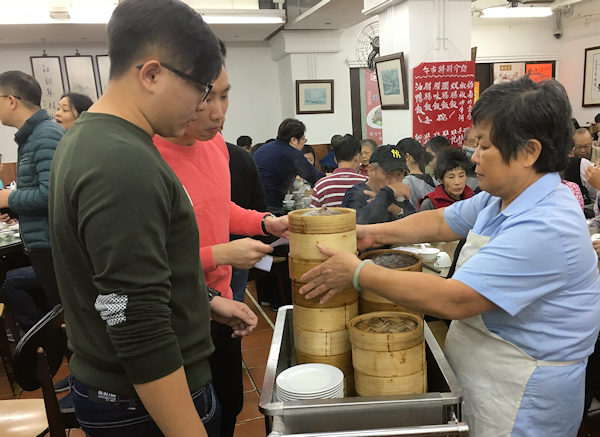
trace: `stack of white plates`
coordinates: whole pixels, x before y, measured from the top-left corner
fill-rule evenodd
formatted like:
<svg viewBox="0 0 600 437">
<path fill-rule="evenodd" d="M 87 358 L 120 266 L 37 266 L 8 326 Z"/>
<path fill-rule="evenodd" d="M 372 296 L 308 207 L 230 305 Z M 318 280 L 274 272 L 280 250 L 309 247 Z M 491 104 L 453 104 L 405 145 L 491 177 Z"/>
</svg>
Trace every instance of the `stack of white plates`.
<svg viewBox="0 0 600 437">
<path fill-rule="evenodd" d="M 343 372 L 334 366 L 318 363 L 312 363 L 298 365 L 287 369 L 280 373 L 276 380 L 276 392 L 277 398 L 281 401 L 316 399 L 323 399 L 342 398 L 344 395 Z"/>
</svg>

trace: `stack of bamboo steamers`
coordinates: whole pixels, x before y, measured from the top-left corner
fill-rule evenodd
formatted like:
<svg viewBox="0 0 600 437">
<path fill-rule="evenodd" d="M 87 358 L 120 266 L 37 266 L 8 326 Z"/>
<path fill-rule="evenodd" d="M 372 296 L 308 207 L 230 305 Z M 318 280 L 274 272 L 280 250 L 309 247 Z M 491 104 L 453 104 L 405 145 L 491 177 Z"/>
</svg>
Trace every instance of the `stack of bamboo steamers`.
<svg viewBox="0 0 600 437">
<path fill-rule="evenodd" d="M 357 317 L 359 313 L 359 294 L 353 287 L 338 294 L 325 304 L 318 303 L 323 296 L 308 300 L 297 291 L 304 285 L 300 278 L 304 273 L 325 261 L 327 257 L 319 252 L 316 244 L 357 254 L 356 235 L 356 210 L 345 208 L 330 208 L 317 210 L 313 208 L 293 211 L 289 213 L 290 246 L 289 265 L 294 307 L 294 338 L 297 363 L 322 363 L 337 366 L 344 374 L 345 396 L 352 396 L 356 392 L 361 396 L 392 394 L 423 393 L 426 389 L 425 345 L 423 339 L 423 321 L 420 316 L 402 311 L 406 310 L 366 290 L 361 298 L 361 316 Z M 401 270 L 420 270 L 422 260 L 416 255 L 415 265 Z M 366 253 L 362 258 L 374 258 L 381 253 Z"/>
<path fill-rule="evenodd" d="M 318 303 L 322 296 L 308 300 L 297 292 L 304 285 L 300 279 L 304 273 L 322 263 L 327 257 L 316 248 L 317 244 L 353 253 L 357 253 L 356 236 L 356 213 L 354 209 L 340 208 L 331 208 L 318 210 L 313 208 L 293 211 L 289 213 L 290 246 L 289 265 L 294 307 L 294 337 L 297 363 L 321 363 L 334 365 L 344 373 L 345 396 L 352 395 L 354 391 L 354 381 L 351 350 L 348 327 L 351 319 L 358 315 L 358 292 L 351 287 L 324 304 Z M 305 215 L 312 214 L 332 214 L 330 215 Z"/>
</svg>

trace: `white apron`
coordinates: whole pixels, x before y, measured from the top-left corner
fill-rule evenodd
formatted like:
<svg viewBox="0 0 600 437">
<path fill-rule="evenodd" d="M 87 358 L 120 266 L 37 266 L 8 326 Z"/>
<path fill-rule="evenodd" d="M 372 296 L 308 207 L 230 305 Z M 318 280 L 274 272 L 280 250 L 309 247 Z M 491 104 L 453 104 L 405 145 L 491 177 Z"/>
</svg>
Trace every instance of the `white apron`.
<svg viewBox="0 0 600 437">
<path fill-rule="evenodd" d="M 527 354 L 518 347 L 488 330 L 480 315 L 465 319 L 452 321 L 445 342 L 445 354 L 463 389 L 463 419 L 468 423 L 471 437 L 499 437 L 510 436 L 512 431 L 525 389 L 530 377 L 538 366 L 563 366 L 576 364 L 579 360 L 565 362 L 537 360 Z M 486 245 L 490 238 L 475 234 L 470 231 L 457 261 L 457 269 Z"/>
</svg>

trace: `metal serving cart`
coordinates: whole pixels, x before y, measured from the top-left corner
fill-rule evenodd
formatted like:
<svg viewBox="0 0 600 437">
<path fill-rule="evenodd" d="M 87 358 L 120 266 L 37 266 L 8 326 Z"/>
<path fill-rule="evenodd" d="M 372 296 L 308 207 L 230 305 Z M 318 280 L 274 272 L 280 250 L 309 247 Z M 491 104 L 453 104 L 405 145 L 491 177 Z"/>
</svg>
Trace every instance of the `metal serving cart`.
<svg viewBox="0 0 600 437">
<path fill-rule="evenodd" d="M 290 401 L 280 402 L 274 397 L 275 381 L 279 373 L 296 364 L 294 350 L 293 327 L 293 306 L 284 306 L 279 309 L 259 402 L 259 409 L 265 416 L 268 437 L 349 437 L 436 436 L 468 436 L 468 425 L 461 421 L 462 390 L 443 353 L 428 326 L 424 326 L 426 349 L 428 392 L 423 394 L 368 397 L 348 397 L 340 399 Z"/>
</svg>

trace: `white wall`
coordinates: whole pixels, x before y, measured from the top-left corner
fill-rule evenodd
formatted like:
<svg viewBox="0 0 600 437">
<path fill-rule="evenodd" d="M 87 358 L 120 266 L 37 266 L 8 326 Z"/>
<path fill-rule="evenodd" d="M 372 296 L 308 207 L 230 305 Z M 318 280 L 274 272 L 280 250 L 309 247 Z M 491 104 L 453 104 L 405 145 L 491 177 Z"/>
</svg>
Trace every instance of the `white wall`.
<svg viewBox="0 0 600 437">
<path fill-rule="evenodd" d="M 279 90 L 279 78 L 276 64 L 270 57 L 270 45 L 266 42 L 259 43 L 229 43 L 226 64 L 232 88 L 230 96 L 230 104 L 223 134 L 227 141 L 234 142 L 241 135 L 250 135 L 256 143 L 276 136 L 277 128 L 282 119 L 281 100 Z M 42 46 L 22 45 L 24 46 L 0 46 L 0 71 L 19 70 L 31 74 L 30 56 L 41 56 Z M 82 55 L 102 55 L 107 53 L 107 48 L 102 45 L 87 45 L 80 44 L 72 46 L 58 45 L 45 45 L 46 54 L 52 56 L 62 56 L 75 54 L 76 47 Z M 0 125 L 0 151 L 4 162 L 16 162 L 17 148 L 13 138 L 17 129 Z M 62 79 L 66 87 L 66 76 Z M 63 77 L 65 73 L 63 64 Z"/>
<path fill-rule="evenodd" d="M 228 43 L 226 65 L 227 70 L 232 89 L 230 95 L 230 102 L 223 134 L 227 141 L 235 144 L 236 139 L 241 135 L 248 135 L 253 139 L 253 143 L 262 142 L 267 139 L 276 137 L 278 127 L 283 118 L 282 114 L 279 81 L 279 76 L 276 63 L 271 59 L 271 50 L 269 44 L 265 43 Z"/>
<path fill-rule="evenodd" d="M 31 69 L 30 56 L 38 56 L 42 55 L 42 47 L 39 45 L 21 45 L 19 46 L 0 46 L 0 71 L 19 70 L 31 74 Z M 66 87 L 67 83 L 62 56 L 75 54 L 77 48 L 82 55 L 103 55 L 107 53 L 107 49 L 103 46 L 99 45 L 89 45 L 81 44 L 69 46 L 58 46 L 49 44 L 44 46 L 47 56 L 60 56 L 62 68 L 64 86 Z M 16 162 L 17 156 L 17 147 L 14 141 L 15 128 L 0 125 L 0 150 L 3 162 Z M 57 100 L 61 97 L 57 95 Z"/>
<path fill-rule="evenodd" d="M 600 112 L 600 107 L 583 108 L 582 101 L 584 54 L 586 48 L 600 46 L 600 35 L 597 30 L 600 23 L 600 2 L 595 1 L 576 4 L 572 17 L 563 17 L 563 35 L 559 40 L 553 36 L 556 23 L 554 16 L 544 19 L 504 20 L 497 25 L 491 20 L 475 19 L 472 29 L 472 44 L 478 48 L 477 62 L 493 62 L 539 60 L 557 60 L 556 77 L 566 89 L 571 103 L 574 117 L 582 124 L 592 122 L 595 115 Z"/>
</svg>

